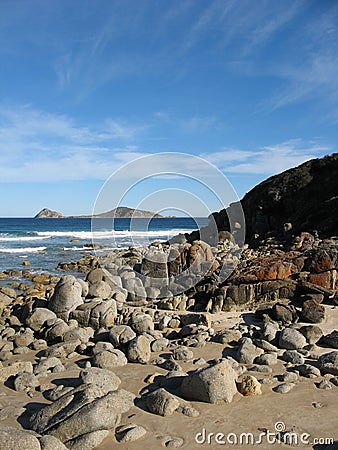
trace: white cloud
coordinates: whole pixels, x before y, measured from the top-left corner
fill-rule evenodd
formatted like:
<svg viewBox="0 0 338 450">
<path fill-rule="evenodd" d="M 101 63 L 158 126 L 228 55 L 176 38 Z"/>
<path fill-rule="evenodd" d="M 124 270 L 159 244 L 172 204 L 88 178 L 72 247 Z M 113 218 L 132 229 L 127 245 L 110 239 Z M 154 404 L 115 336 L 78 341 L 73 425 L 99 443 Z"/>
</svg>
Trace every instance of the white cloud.
<svg viewBox="0 0 338 450">
<path fill-rule="evenodd" d="M 305 142 L 300 139 L 293 139 L 278 144 L 265 146 L 252 151 L 231 149 L 226 149 L 220 152 L 213 153 L 206 155 L 208 159 L 219 167 L 226 173 L 253 174 L 273 175 L 298 165 L 306 161 L 324 155 L 333 151 L 330 147 L 314 142 Z"/>
<path fill-rule="evenodd" d="M 105 179 L 122 166 L 149 153 L 140 149 L 138 144 L 149 125 L 141 125 L 109 119 L 103 122 L 103 126 L 80 126 L 69 117 L 38 111 L 29 106 L 17 108 L 0 108 L 0 181 L 5 182 L 19 182 Z M 318 141 L 307 142 L 300 139 L 293 139 L 278 144 L 268 145 L 255 149 L 222 148 L 218 151 L 199 154 L 200 156 L 226 173 L 257 174 L 272 175 L 310 159 L 328 153 L 332 150 Z M 166 172 L 181 173 L 207 177 L 206 167 L 202 160 L 197 159 L 193 161 L 178 157 L 165 159 L 155 158 L 151 160 L 152 166 L 148 168 L 152 174 Z M 157 118 L 168 120 L 176 127 L 186 127 L 186 131 L 193 133 L 215 127 L 217 123 L 213 118 L 193 117 L 185 121 L 172 118 L 161 113 Z M 139 166 L 135 165 L 132 173 L 127 173 L 128 177 L 138 178 Z"/>
<path fill-rule="evenodd" d="M 207 131 L 214 129 L 220 129 L 224 126 L 213 116 L 204 116 L 195 114 L 195 115 L 188 117 L 180 117 L 176 115 L 171 114 L 165 111 L 159 111 L 154 113 L 154 118 L 181 131 L 185 133 L 204 133 Z"/>
<path fill-rule="evenodd" d="M 143 125 L 136 125 L 109 119 L 100 126 L 82 126 L 75 124 L 73 120 L 65 116 L 47 113 L 36 110 L 27 105 L 19 108 L 0 107 L 0 181 L 5 182 L 69 180 L 104 179 L 117 169 L 120 165 L 143 154 L 135 143 L 135 139 L 141 136 L 147 127 Z"/>
<path fill-rule="evenodd" d="M 192 132 L 197 133 L 202 133 L 213 128 L 219 127 L 216 118 L 211 116 L 198 116 L 196 115 L 186 119 L 180 120 L 179 125 L 183 131 L 190 133 Z"/>
</svg>

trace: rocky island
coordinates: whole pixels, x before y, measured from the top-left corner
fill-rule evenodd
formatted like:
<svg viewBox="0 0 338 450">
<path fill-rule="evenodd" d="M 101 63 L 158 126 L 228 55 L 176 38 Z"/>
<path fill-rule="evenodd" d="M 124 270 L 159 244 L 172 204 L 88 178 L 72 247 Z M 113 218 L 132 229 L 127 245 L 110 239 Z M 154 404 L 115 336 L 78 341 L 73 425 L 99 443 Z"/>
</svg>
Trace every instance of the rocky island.
<svg viewBox="0 0 338 450">
<path fill-rule="evenodd" d="M 35 219 L 39 219 L 54 218 L 64 218 L 66 217 L 62 214 L 56 211 L 51 210 L 47 208 L 44 208 L 34 216 Z"/>
<path fill-rule="evenodd" d="M 230 230 L 227 209 L 210 217 L 218 224 L 217 235 L 210 235 L 206 242 L 195 232 L 164 243 L 155 242 L 146 247 L 115 250 L 100 256 L 92 255 L 71 264 L 59 264 L 60 276 L 22 272 L 20 283 L 16 272 L 4 271 L 0 276 L 9 283 L 0 288 L 0 378 L 3 384 L 1 388 L 0 439 L 2 449 L 62 450 L 136 448 L 200 448 L 204 444 L 216 449 L 220 443 L 242 449 L 241 436 L 245 436 L 247 448 L 270 448 L 265 439 L 269 431 L 276 445 L 284 444 L 291 448 L 337 449 L 336 407 L 338 399 L 337 197 L 338 154 L 311 161 L 267 180 L 248 193 L 241 202 L 245 217 L 246 241 L 241 247 Z M 230 271 L 226 280 L 221 275 L 225 267 Z"/>
<path fill-rule="evenodd" d="M 47 208 L 42 209 L 34 218 L 96 218 L 162 218 L 165 216 L 148 211 L 140 210 L 127 207 L 118 207 L 108 211 L 100 214 L 92 215 L 70 216 L 65 216 L 59 212 L 53 211 Z"/>
</svg>

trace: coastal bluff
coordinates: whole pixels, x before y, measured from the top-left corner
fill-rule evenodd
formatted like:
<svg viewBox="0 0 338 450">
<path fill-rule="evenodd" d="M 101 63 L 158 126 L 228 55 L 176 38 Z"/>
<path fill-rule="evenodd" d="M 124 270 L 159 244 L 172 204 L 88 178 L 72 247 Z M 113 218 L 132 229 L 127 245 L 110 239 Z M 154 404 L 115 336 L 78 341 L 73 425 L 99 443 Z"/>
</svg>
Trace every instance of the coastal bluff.
<svg viewBox="0 0 338 450">
<path fill-rule="evenodd" d="M 269 235 L 298 234 L 302 232 L 312 232 L 317 233 L 323 238 L 337 235 L 338 224 L 338 187 L 337 183 L 338 173 L 338 152 L 324 157 L 310 160 L 296 167 L 287 170 L 279 174 L 270 177 L 253 188 L 237 203 L 233 203 L 221 211 L 212 213 L 209 226 L 215 221 L 218 231 L 230 231 L 229 217 L 239 217 L 238 211 L 242 208 L 245 220 L 246 235 L 246 241 L 251 242 L 263 239 Z M 197 232 L 193 232 L 187 237 L 190 242 L 198 238 Z"/>
</svg>

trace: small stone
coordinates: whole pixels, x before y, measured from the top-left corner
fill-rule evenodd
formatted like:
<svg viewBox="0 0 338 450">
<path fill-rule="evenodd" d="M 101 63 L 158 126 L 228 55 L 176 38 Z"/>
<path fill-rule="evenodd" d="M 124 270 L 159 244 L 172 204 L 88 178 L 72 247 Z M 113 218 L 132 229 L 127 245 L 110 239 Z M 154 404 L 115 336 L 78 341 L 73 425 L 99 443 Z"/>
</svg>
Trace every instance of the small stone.
<svg viewBox="0 0 338 450">
<path fill-rule="evenodd" d="M 180 365 L 175 361 L 172 359 L 164 359 L 164 361 L 163 361 L 159 364 L 158 365 L 164 369 L 170 371 L 181 371 L 182 369 Z"/>
<path fill-rule="evenodd" d="M 318 389 L 328 390 L 332 389 L 332 387 L 330 383 L 326 380 L 323 380 L 316 384 L 316 385 Z"/>
<path fill-rule="evenodd" d="M 184 346 L 181 346 L 173 350 L 173 356 L 174 360 L 185 361 L 189 361 L 193 359 L 194 357 L 193 351 L 190 349 Z"/>
<path fill-rule="evenodd" d="M 279 331 L 279 327 L 277 323 L 269 322 L 268 322 L 264 324 L 263 329 L 261 334 L 262 338 L 263 339 L 269 342 L 270 342 L 274 340 L 276 336 L 278 331 Z"/>
<path fill-rule="evenodd" d="M 115 432 L 115 436 L 117 441 L 122 443 L 133 442 L 139 439 L 145 435 L 146 434 L 146 430 L 142 426 L 131 423 L 129 424 L 120 426 L 116 428 Z"/>
<path fill-rule="evenodd" d="M 227 329 L 220 332 L 219 331 L 215 337 L 215 341 L 227 345 L 236 343 L 241 339 L 242 335 L 242 334 L 239 330 L 231 329 Z"/>
<path fill-rule="evenodd" d="M 321 374 L 320 370 L 316 367 L 312 365 L 308 364 L 303 364 L 298 366 L 297 365 L 297 370 L 298 370 L 301 376 L 308 378 L 315 378 L 320 376 Z"/>
<path fill-rule="evenodd" d="M 319 357 L 318 362 L 320 369 L 323 374 L 328 373 L 329 373 L 333 375 L 338 375 L 338 351 L 333 351 L 328 353 L 324 354 Z M 0 369 L 0 371 L 2 370 L 4 369 Z"/>
<path fill-rule="evenodd" d="M 183 406 L 182 412 L 185 416 L 192 417 L 198 417 L 200 415 L 199 411 L 194 408 L 190 406 L 185 406 L 184 408 Z"/>
<path fill-rule="evenodd" d="M 52 372 L 54 373 L 58 373 L 64 371 L 65 369 L 59 358 L 55 357 L 50 357 L 48 358 L 40 359 L 39 363 L 35 366 L 34 367 L 34 373 L 35 375 L 40 377 L 45 376 L 50 373 Z"/>
<path fill-rule="evenodd" d="M 245 337 L 240 340 L 240 344 L 237 351 L 236 358 L 238 362 L 245 364 L 252 364 L 255 358 L 259 356 L 265 352 L 261 349 L 255 346 L 250 338 Z"/>
<path fill-rule="evenodd" d="M 250 375 L 246 375 L 248 376 L 244 376 L 239 385 L 238 389 L 241 394 L 245 396 L 252 396 L 261 395 L 262 393 L 261 389 L 261 385 L 255 377 Z"/>
<path fill-rule="evenodd" d="M 273 365 L 277 364 L 277 353 L 266 353 L 257 357 L 254 362 L 257 364 L 262 365 Z"/>
<path fill-rule="evenodd" d="M 177 398 L 162 388 L 156 390 L 149 394 L 146 398 L 146 403 L 149 411 L 155 414 L 162 416 L 166 416 L 171 415 L 179 408 L 180 404 Z"/>
<path fill-rule="evenodd" d="M 281 332 L 279 338 L 279 347 L 282 348 L 290 350 L 294 350 L 303 348 L 306 344 L 306 340 L 304 336 L 297 330 L 293 328 L 284 328 Z"/>
<path fill-rule="evenodd" d="M 170 448 L 179 448 L 184 444 L 184 440 L 182 438 L 178 437 L 168 437 L 162 441 L 162 445 L 165 447 Z"/>
<path fill-rule="evenodd" d="M 38 386 L 39 382 L 37 377 L 30 373 L 24 372 L 17 375 L 14 381 L 14 389 L 17 391 L 28 391 L 30 388 Z"/>
<path fill-rule="evenodd" d="M 127 359 L 123 352 L 119 350 L 113 348 L 108 350 L 108 349 L 98 353 L 94 354 L 92 361 L 92 364 L 97 367 L 104 369 L 114 369 L 112 368 L 123 366 L 127 364 Z"/>
<path fill-rule="evenodd" d="M 143 335 L 139 335 L 132 340 L 129 344 L 127 352 L 128 361 L 136 363 L 145 364 L 149 362 L 151 354 L 150 343 L 148 339 Z"/>
<path fill-rule="evenodd" d="M 172 318 L 169 322 L 168 324 L 168 328 L 176 329 L 180 327 L 181 325 L 181 323 L 180 319 L 176 318 Z"/>
<path fill-rule="evenodd" d="M 278 350 L 278 348 L 277 347 L 266 340 L 262 339 L 254 339 L 253 342 L 256 346 L 262 349 L 266 352 L 277 352 Z"/>
<path fill-rule="evenodd" d="M 132 314 L 129 324 L 136 334 L 140 335 L 143 333 L 154 330 L 154 324 L 153 320 L 150 315 L 146 314 L 140 314 L 134 313 L 136 314 Z"/>
<path fill-rule="evenodd" d="M 285 394 L 289 392 L 289 391 L 295 387 L 295 384 L 290 382 L 286 383 L 283 383 L 279 385 L 272 389 L 278 393 Z"/>
<path fill-rule="evenodd" d="M 281 375 L 281 381 L 288 383 L 295 383 L 299 380 L 299 376 L 297 372 L 288 371 Z"/>
<path fill-rule="evenodd" d="M 270 373 L 272 372 L 272 368 L 270 366 L 266 365 L 255 365 L 251 367 L 248 370 L 255 372 L 262 373 Z"/>
<path fill-rule="evenodd" d="M 195 359 L 193 362 L 194 365 L 199 365 L 197 366 L 204 365 L 206 364 L 206 360 L 202 357 Z"/>
<path fill-rule="evenodd" d="M 32 312 L 28 317 L 26 320 L 26 325 L 27 325 L 32 329 L 35 331 L 40 331 L 42 327 L 48 320 L 55 319 L 57 318 L 56 314 L 52 311 L 47 308 L 37 308 L 32 311 Z"/>
<path fill-rule="evenodd" d="M 82 370 L 80 373 L 80 378 L 83 384 L 94 384 L 101 388 L 105 394 L 109 392 L 117 390 L 121 382 L 120 378 L 116 375 L 112 371 L 96 367 L 93 367 Z"/>
<path fill-rule="evenodd" d="M 128 345 L 130 341 L 136 337 L 136 333 L 132 330 L 132 328 L 127 325 L 120 325 L 112 328 L 109 332 L 109 339 L 111 343 L 112 343 L 114 347 L 124 347 Z"/>
<path fill-rule="evenodd" d="M 151 344 L 151 350 L 154 352 L 159 352 L 163 351 L 167 348 L 169 344 L 169 340 L 165 338 L 158 338 L 160 339 L 155 339 Z"/>
<path fill-rule="evenodd" d="M 287 323 L 291 323 L 295 320 L 296 316 L 296 310 L 294 306 L 292 304 L 276 303 L 272 308 L 271 312 L 273 319 L 277 321 L 278 322 Z"/>
<path fill-rule="evenodd" d="M 39 351 L 47 349 L 48 345 L 46 341 L 43 339 L 38 339 L 33 342 L 31 347 L 36 351 Z"/>
<path fill-rule="evenodd" d="M 333 385 L 338 386 L 338 376 L 330 378 L 330 381 Z"/>
<path fill-rule="evenodd" d="M 322 322 L 325 317 L 325 309 L 323 305 L 318 303 L 313 299 L 309 299 L 304 302 L 301 313 L 302 318 L 304 322 L 315 323 L 317 323 Z"/>
<path fill-rule="evenodd" d="M 336 330 L 335 330 L 330 333 L 330 334 L 323 336 L 322 340 L 323 344 L 327 345 L 329 347 L 336 349 L 338 349 L 338 331 Z"/>
<path fill-rule="evenodd" d="M 23 372 L 32 373 L 33 371 L 33 367 L 31 362 L 27 361 L 21 361 L 13 363 L 9 366 L 0 368 L 0 382 L 5 382 L 9 377 L 18 375 L 19 373 Z"/>
<path fill-rule="evenodd" d="M 323 335 L 322 329 L 315 325 L 307 325 L 309 326 L 305 326 L 301 327 L 299 331 L 303 334 L 306 339 L 307 343 L 312 345 L 317 343 L 319 340 Z"/>
<path fill-rule="evenodd" d="M 302 364 L 304 363 L 304 359 L 303 355 L 295 350 L 286 350 L 283 354 L 281 358 L 285 361 L 292 364 Z"/>
<path fill-rule="evenodd" d="M 317 409 L 318 408 L 322 408 L 323 406 L 324 405 L 320 402 L 314 402 L 313 401 L 312 406 Z"/>
<path fill-rule="evenodd" d="M 237 391 L 237 388 L 235 382 L 237 375 L 229 360 L 223 360 L 222 362 L 205 368 L 199 369 L 192 373 L 188 377 L 184 377 L 181 387 L 182 393 L 188 399 L 210 403 L 216 403 L 223 402 L 230 403 Z"/>
</svg>

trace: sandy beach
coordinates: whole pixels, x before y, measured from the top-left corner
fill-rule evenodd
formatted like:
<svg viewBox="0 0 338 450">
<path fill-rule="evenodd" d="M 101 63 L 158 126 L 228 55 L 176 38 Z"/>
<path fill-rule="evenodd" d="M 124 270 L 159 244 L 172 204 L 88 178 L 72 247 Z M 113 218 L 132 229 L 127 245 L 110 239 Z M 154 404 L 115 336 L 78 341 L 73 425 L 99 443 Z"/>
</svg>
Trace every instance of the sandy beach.
<svg viewBox="0 0 338 450">
<path fill-rule="evenodd" d="M 130 422 L 143 426 L 147 431 L 146 435 L 139 440 L 129 443 L 118 443 L 112 433 L 98 446 L 97 450 L 148 448 L 152 450 L 158 450 L 173 438 L 183 439 L 182 448 L 192 449 L 211 448 L 251 448 L 255 447 L 265 449 L 283 446 L 278 440 L 273 445 L 275 427 L 285 426 L 285 430 L 295 432 L 305 440 L 295 448 L 319 448 L 312 444 L 328 442 L 329 438 L 338 439 L 337 430 L 336 408 L 338 400 L 338 387 L 333 386 L 331 390 L 323 390 L 315 387 L 319 380 L 301 378 L 294 389 L 285 395 L 273 392 L 271 388 L 278 384 L 277 379 L 273 384 L 262 385 L 262 396 L 244 397 L 238 393 L 231 404 L 224 404 L 213 405 L 201 402 L 190 402 L 200 413 L 199 417 L 187 417 L 177 412 L 168 417 L 161 417 L 149 412 L 142 405 L 133 407 L 123 416 L 122 423 Z M 2 386 L 0 392 L 1 409 L 0 414 L 1 425 L 6 425 L 20 429 L 20 424 L 27 427 L 27 418 L 30 413 L 48 402 L 41 393 L 35 392 L 30 396 L 21 392 L 14 392 L 9 386 Z M 150 364 L 144 365 L 130 363 L 123 367 L 116 367 L 114 373 L 122 379 L 121 387 L 133 393 L 138 397 L 149 384 L 145 381 L 149 375 L 165 376 L 167 371 Z M 77 357 L 69 360 L 64 364 L 67 371 L 57 374 L 53 374 L 40 380 L 41 384 L 72 386 L 77 386 L 80 367 L 85 359 Z M 250 311 L 218 314 L 214 316 L 212 325 L 216 331 L 221 329 L 230 328 L 242 321 L 244 316 L 250 315 Z M 218 343 L 207 343 L 203 348 L 193 348 L 194 359 L 203 358 L 207 361 L 219 358 L 226 347 Z M 338 320 L 338 309 L 327 305 L 327 318 L 321 326 L 324 333 L 329 333 L 334 329 Z M 287 364 L 280 362 L 273 367 L 273 374 L 251 373 L 258 378 L 263 378 L 280 375 L 286 371 Z M 22 356 L 13 358 L 9 363 L 19 360 L 27 360 L 34 362 L 34 351 Z M 182 369 L 187 372 L 197 369 L 192 362 L 182 362 Z M 236 439 L 239 444 L 242 433 L 249 433 L 248 442 L 242 441 L 242 445 L 236 445 Z M 328 349 L 317 347 L 314 352 L 318 356 Z M 162 355 L 168 355 L 167 352 L 152 353 L 153 360 Z M 219 437 L 215 442 L 215 436 L 219 433 L 223 433 L 225 437 Z M 266 436 L 267 430 L 271 433 L 269 442 Z M 229 346 L 230 353 L 235 351 Z"/>
</svg>

